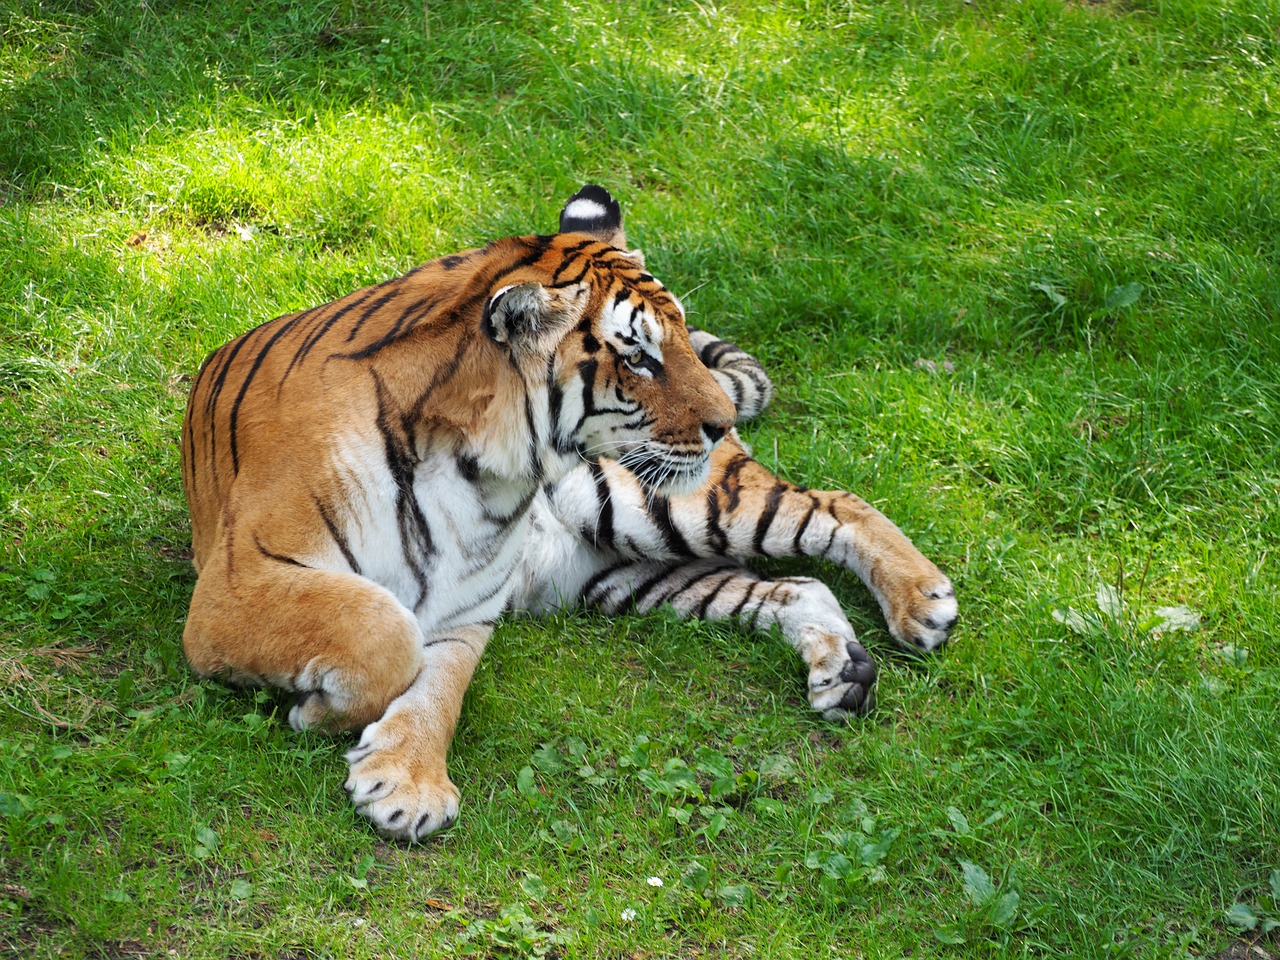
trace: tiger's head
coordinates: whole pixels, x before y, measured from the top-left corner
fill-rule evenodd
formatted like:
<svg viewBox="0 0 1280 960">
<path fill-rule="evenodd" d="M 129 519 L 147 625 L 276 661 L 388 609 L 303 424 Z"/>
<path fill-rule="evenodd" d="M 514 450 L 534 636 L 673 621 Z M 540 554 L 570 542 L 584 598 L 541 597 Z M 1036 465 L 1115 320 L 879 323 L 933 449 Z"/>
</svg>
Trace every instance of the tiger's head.
<svg viewBox="0 0 1280 960">
<path fill-rule="evenodd" d="M 588 184 L 568 201 L 560 214 L 560 232 L 553 237 L 523 238 L 533 248 L 523 262 L 494 281 L 483 314 L 484 330 L 519 365 L 542 364 L 547 391 L 547 430 L 551 448 L 564 460 L 611 458 L 628 468 L 650 489 L 671 494 L 694 492 L 708 477 L 710 453 L 736 420 L 735 406 L 701 362 L 690 343 L 683 306 L 646 268 L 641 253 L 627 250 L 619 204 L 602 187 Z"/>
</svg>

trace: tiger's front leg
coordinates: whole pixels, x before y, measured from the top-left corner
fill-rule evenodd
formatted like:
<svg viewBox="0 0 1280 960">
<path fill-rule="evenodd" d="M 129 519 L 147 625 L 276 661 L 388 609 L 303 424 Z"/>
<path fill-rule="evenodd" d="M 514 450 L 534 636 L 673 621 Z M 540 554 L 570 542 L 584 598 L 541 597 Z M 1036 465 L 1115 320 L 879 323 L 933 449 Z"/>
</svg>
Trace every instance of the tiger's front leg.
<svg viewBox="0 0 1280 960">
<path fill-rule="evenodd" d="M 829 588 L 817 580 L 798 576 L 767 580 L 735 564 L 717 560 L 669 563 L 622 560 L 603 568 L 582 587 L 582 599 L 610 614 L 632 607 L 642 612 L 667 604 L 683 616 L 733 621 L 752 629 L 777 628 L 808 665 L 808 700 L 829 721 L 872 709 L 877 671 L 873 660 L 857 640 L 853 629 Z"/>
<path fill-rule="evenodd" d="M 344 786 L 356 808 L 386 836 L 412 842 L 453 825 L 459 813 L 459 792 L 447 775 L 446 756 L 460 713 L 464 694 L 494 627 L 490 623 L 456 629 L 428 637 L 423 644 L 424 665 L 410 687 L 392 702 L 379 720 L 366 726 L 356 747 L 346 754 L 351 772 Z"/>
<path fill-rule="evenodd" d="M 562 523 L 593 547 L 632 559 L 675 560 L 722 557 L 742 560 L 754 557 L 812 556 L 835 562 L 856 572 L 878 600 L 893 639 L 905 649 L 924 653 L 944 644 L 958 616 L 952 582 L 884 515 L 851 492 L 809 490 L 779 479 L 751 457 L 732 431 L 713 454 L 710 480 L 695 494 L 669 498 L 647 492 L 627 470 L 611 460 L 577 469 L 556 487 L 550 505 Z"/>
</svg>

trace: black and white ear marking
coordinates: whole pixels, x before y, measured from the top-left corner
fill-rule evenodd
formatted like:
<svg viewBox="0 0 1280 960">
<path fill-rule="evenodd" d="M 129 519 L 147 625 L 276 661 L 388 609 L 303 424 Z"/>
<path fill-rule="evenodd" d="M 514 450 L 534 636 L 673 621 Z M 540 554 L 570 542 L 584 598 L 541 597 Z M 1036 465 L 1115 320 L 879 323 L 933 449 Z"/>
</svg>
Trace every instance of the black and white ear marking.
<svg viewBox="0 0 1280 960">
<path fill-rule="evenodd" d="M 620 205 L 604 188 L 594 184 L 587 184 L 565 203 L 560 216 L 560 233 L 583 233 L 591 235 L 613 246 L 624 247 L 625 241 L 622 226 L 622 217 Z"/>
</svg>

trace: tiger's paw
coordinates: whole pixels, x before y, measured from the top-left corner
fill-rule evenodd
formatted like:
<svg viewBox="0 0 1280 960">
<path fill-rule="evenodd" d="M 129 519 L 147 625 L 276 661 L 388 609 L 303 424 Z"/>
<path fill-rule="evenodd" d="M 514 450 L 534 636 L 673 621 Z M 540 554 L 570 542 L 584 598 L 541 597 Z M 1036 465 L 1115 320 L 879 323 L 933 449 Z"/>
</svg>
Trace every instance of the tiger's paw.
<svg viewBox="0 0 1280 960">
<path fill-rule="evenodd" d="M 288 721 L 292 729 L 299 732 L 313 729 L 328 730 L 331 725 L 332 710 L 327 695 L 319 691 L 304 693 L 290 709 L 288 715 Z"/>
<path fill-rule="evenodd" d="M 835 722 L 853 715 L 868 713 L 874 706 L 874 689 L 877 673 L 876 664 L 857 640 L 847 640 L 835 655 L 826 657 L 812 666 L 809 677 L 809 700 L 812 707 L 822 713 L 824 719 Z"/>
<path fill-rule="evenodd" d="M 953 586 L 948 578 L 939 572 L 903 586 L 885 605 L 886 617 L 890 633 L 898 644 L 906 650 L 917 653 L 927 653 L 945 644 L 958 618 L 958 608 Z"/>
<path fill-rule="evenodd" d="M 344 787 L 358 812 L 371 821 L 378 831 L 389 839 L 416 842 L 453 825 L 459 815 L 460 793 L 447 774 L 443 757 L 434 763 L 424 759 L 412 747 L 412 738 L 405 729 L 408 716 L 392 715 L 366 727 L 358 745 L 346 754 L 351 769 Z"/>
</svg>

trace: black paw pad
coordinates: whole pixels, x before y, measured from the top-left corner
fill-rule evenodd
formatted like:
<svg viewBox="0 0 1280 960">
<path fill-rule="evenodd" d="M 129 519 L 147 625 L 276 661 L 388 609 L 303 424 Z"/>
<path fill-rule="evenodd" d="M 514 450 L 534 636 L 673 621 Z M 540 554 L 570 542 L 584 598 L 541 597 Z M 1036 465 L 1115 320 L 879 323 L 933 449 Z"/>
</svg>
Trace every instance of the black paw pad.
<svg viewBox="0 0 1280 960">
<path fill-rule="evenodd" d="M 840 677 L 842 681 L 852 685 L 839 704 L 840 708 L 855 713 L 864 713 L 870 710 L 874 704 L 874 694 L 873 689 L 877 675 L 877 668 L 871 657 L 860 644 L 851 641 L 845 646 L 849 659 L 842 669 Z"/>
</svg>

